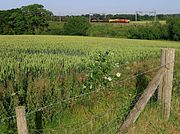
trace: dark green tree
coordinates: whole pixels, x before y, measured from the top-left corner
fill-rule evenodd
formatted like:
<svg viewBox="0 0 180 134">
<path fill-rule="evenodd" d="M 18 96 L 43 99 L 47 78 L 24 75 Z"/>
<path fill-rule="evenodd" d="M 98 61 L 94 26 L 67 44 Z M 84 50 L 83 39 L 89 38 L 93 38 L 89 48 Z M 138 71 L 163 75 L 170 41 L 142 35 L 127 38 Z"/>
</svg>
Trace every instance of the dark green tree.
<svg viewBox="0 0 180 134">
<path fill-rule="evenodd" d="M 13 34 L 14 33 L 13 30 L 13 26 L 10 25 L 9 19 L 11 15 L 14 11 L 14 8 L 13 10 L 1 11 L 0 14 L 0 33 L 3 34 Z"/>
<path fill-rule="evenodd" d="M 21 9 L 14 9 L 13 11 L 12 9 L 9 17 L 8 20 L 9 29 L 11 29 L 12 33 L 9 34 L 22 34 L 27 33 L 28 28 L 27 25 L 27 21 L 25 20 L 25 16 L 22 12 Z"/>
<path fill-rule="evenodd" d="M 64 26 L 64 34 L 69 35 L 87 35 L 87 30 L 89 29 L 90 25 L 87 19 L 83 17 L 73 17 L 69 18 L 67 22 Z"/>
<path fill-rule="evenodd" d="M 169 38 L 172 40 L 180 40 L 180 17 L 174 17 L 170 18 L 167 20 L 168 28 Z"/>
<path fill-rule="evenodd" d="M 44 9 L 43 5 L 35 4 L 33 5 L 25 6 L 20 8 L 3 11 L 0 11 L 0 34 L 39 34 L 42 32 L 46 31 L 48 28 L 48 19 L 49 21 L 52 15 L 53 15 L 52 12 L 48 11 L 49 10 Z"/>
<path fill-rule="evenodd" d="M 43 8 L 45 7 L 42 5 L 36 4 L 32 4 L 34 5 L 25 6 L 21 8 L 23 15 L 24 15 L 27 22 L 28 32 L 33 34 L 37 34 L 42 32 L 43 31 L 47 30 L 48 26 L 48 21 L 53 14 L 51 14 L 53 13 L 47 10 Z"/>
</svg>

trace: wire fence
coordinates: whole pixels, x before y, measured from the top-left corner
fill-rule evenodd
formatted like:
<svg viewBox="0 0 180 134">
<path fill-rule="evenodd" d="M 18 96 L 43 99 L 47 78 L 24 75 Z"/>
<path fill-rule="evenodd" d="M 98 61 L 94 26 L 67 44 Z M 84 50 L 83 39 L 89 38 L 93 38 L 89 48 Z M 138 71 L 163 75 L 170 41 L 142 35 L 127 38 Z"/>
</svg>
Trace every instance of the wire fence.
<svg viewBox="0 0 180 134">
<path fill-rule="evenodd" d="M 75 96 L 64 100 L 61 100 L 53 104 L 50 104 L 46 106 L 39 108 L 33 111 L 27 112 L 26 114 L 27 116 L 37 112 L 40 111 L 42 111 L 47 108 L 50 107 L 52 108 L 54 106 L 64 102 L 68 102 L 72 100 L 76 100 L 86 96 L 91 95 L 94 93 L 101 92 L 100 90 L 95 91 L 97 90 L 86 93 Z M 152 72 L 161 68 L 167 65 L 167 64 L 165 65 L 160 67 L 159 65 L 155 67 L 150 68 L 149 70 L 145 71 L 144 72 L 129 76 L 126 78 L 120 81 L 118 81 L 118 83 L 122 83 L 127 82 L 127 81 L 142 75 Z M 13 116 L 9 116 L 11 117 L 4 118 L 0 120 L 2 122 L 6 120 L 8 120 L 12 118 L 14 118 L 17 116 L 15 115 Z M 13 94 L 15 94 L 19 93 L 17 92 L 15 93 Z"/>
<path fill-rule="evenodd" d="M 142 91 L 138 92 L 132 89 L 137 89 L 137 83 L 136 83 L 138 76 L 143 76 L 140 78 L 146 78 L 145 75 L 150 74 L 171 63 L 175 63 L 175 73 L 179 71 L 177 66 L 179 65 L 180 61 L 174 61 L 163 66 L 158 65 L 140 73 L 130 75 L 121 80 L 114 82 L 118 89 L 100 89 L 80 94 L 66 99 L 58 100 L 38 108 L 33 109 L 26 109 L 26 117 L 28 124 L 29 132 L 32 133 L 43 134 L 41 133 L 52 134 L 59 134 L 63 133 L 68 134 L 84 134 L 88 133 L 97 134 L 113 134 L 118 132 L 120 126 L 128 115 L 129 111 L 138 99 L 138 98 L 142 93 Z M 2 129 L 7 129 L 7 124 L 9 124 L 8 128 L 14 128 L 8 133 L 13 133 L 17 131 L 16 127 L 12 127 L 16 122 L 16 117 L 14 114 L 13 116 L 1 117 L 0 122 Z M 132 91 L 129 91 L 129 87 L 123 85 L 127 83 L 135 81 L 136 87 L 131 87 Z M 155 105 L 155 102 L 153 100 L 149 103 L 149 107 L 158 109 L 160 105 Z M 178 79 L 179 75 L 175 75 L 175 79 L 176 84 L 180 84 Z M 179 103 L 179 98 L 178 100 L 176 94 L 175 104 Z M 122 92 L 126 94 L 122 96 Z M 176 107 L 176 111 L 180 109 Z M 160 120 L 159 118 L 156 119 Z"/>
</svg>

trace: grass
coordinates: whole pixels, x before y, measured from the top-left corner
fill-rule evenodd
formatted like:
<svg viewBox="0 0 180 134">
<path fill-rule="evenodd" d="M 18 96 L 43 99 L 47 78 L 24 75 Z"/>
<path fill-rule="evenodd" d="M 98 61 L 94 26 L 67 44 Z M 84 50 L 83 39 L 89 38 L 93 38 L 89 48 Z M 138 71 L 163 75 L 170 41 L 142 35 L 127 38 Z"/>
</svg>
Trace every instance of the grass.
<svg viewBox="0 0 180 134">
<path fill-rule="evenodd" d="M 45 36 L 39 35 L 35 36 L 31 35 L 16 35 L 12 36 L 6 35 L 2 35 L 0 36 L 0 40 L 1 42 L 0 47 L 11 47 L 12 49 L 17 47 L 16 43 L 18 43 L 21 48 L 25 47 L 29 48 L 32 47 L 36 48 L 40 46 L 38 45 L 44 45 L 42 46 L 46 48 L 49 47 L 51 44 L 51 47 L 60 47 L 64 45 L 66 45 L 66 47 L 70 47 L 74 46 L 75 48 L 80 47 L 93 50 L 94 49 L 95 50 L 96 48 L 101 49 L 103 49 L 105 46 L 105 49 L 110 48 L 116 48 L 120 49 L 125 48 L 130 48 L 132 47 L 141 49 L 142 48 L 159 48 L 159 49 L 163 47 L 179 48 L 180 42 L 176 41 L 164 41 L 166 40 L 160 41 L 148 40 L 128 39 L 108 38 L 98 37 L 100 38 L 94 37 L 90 37 L 70 36 L 59 36 L 43 35 Z"/>
<path fill-rule="evenodd" d="M 33 36 L 26 35 L 22 36 L 0 36 L 0 47 L 1 51 L 0 56 L 1 61 L 0 66 L 4 66 L 10 63 L 10 65 L 16 64 L 18 59 L 22 58 L 21 64 L 31 66 L 37 65 L 43 68 L 45 63 L 50 62 L 53 67 L 62 62 L 58 59 L 65 59 L 67 66 L 72 65 L 76 67 L 77 63 L 82 63 L 79 65 L 84 65 L 84 61 L 88 61 L 90 56 L 93 56 L 96 52 L 110 50 L 114 52 L 112 60 L 117 61 L 124 58 L 127 63 L 124 67 L 114 71 L 119 71 L 123 74 L 121 80 L 126 78 L 130 75 L 135 74 L 140 70 L 145 71 L 159 64 L 159 59 L 160 49 L 168 47 L 176 48 L 178 54 L 179 51 L 180 42 L 170 41 L 157 41 L 139 40 L 104 38 L 69 36 Z M 125 117 L 129 109 L 130 104 L 136 95 L 136 78 L 132 79 L 123 84 L 117 82 L 115 88 L 106 90 L 103 92 L 97 93 L 81 99 L 67 102 L 69 104 L 67 108 L 62 111 L 62 105 L 56 105 L 53 107 L 49 107 L 43 111 L 43 118 L 48 120 L 44 122 L 47 125 L 43 128 L 45 133 L 71 133 L 75 131 L 78 133 L 86 133 L 90 132 L 99 133 L 104 133 L 109 131 L 113 127 L 119 126 Z M 169 122 L 165 123 L 160 119 L 158 114 L 154 115 L 149 113 L 157 113 L 159 109 L 157 104 L 152 103 L 147 106 L 144 113 L 143 112 L 135 126 L 135 133 L 148 133 L 153 132 L 164 133 L 179 132 L 179 109 L 178 107 L 179 99 L 173 99 L 172 114 Z M 39 79 L 37 78 L 34 79 L 35 82 L 27 89 L 33 88 L 34 92 L 39 89 L 45 90 L 44 88 L 51 89 L 52 87 L 47 85 L 50 83 L 58 89 L 62 87 L 47 78 L 41 79 L 42 75 Z M 52 121 L 48 113 L 50 111 L 57 111 L 57 109 L 61 109 L 58 112 L 54 112 L 56 115 Z M 72 89 L 70 81 L 72 79 L 70 74 L 68 74 L 68 83 L 66 83 L 67 89 Z M 34 119 L 35 115 L 27 116 L 28 124 L 31 124 L 31 119 Z M 45 66 L 45 69 L 51 71 L 55 71 L 51 66 Z M 35 134 L 34 127 L 29 126 L 29 131 Z M 176 85 L 178 85 L 178 76 L 176 76 L 177 81 Z M 147 74 L 151 78 L 153 74 Z M 115 133 L 114 129 L 109 133 Z M 39 97 L 40 98 L 42 97 L 43 91 Z M 176 65 L 176 70 L 178 71 L 177 63 Z M 107 114 L 102 115 L 103 111 Z M 62 81 L 58 79 L 57 83 Z M 40 62 L 44 61 L 44 65 Z M 112 120 L 117 118 L 117 120 L 112 121 Z M 142 59 L 138 60 L 140 56 Z M 57 73 L 56 70 L 54 76 Z M 33 99 L 39 99 L 37 97 Z M 153 116 L 150 119 L 149 116 Z M 57 70 L 59 70 L 57 65 Z M 35 85 L 35 88 L 32 87 Z M 158 129 L 158 131 L 154 130 Z"/>
<path fill-rule="evenodd" d="M 134 125 L 129 131 L 128 134 L 132 134 L 136 133 L 141 134 L 179 134 L 180 132 L 180 91 L 179 84 L 178 84 L 180 81 L 180 73 L 179 68 L 180 64 L 179 62 L 175 62 L 174 78 L 173 91 L 171 105 L 171 111 L 170 116 L 168 121 L 165 121 L 163 118 L 162 112 L 161 105 L 156 102 L 149 102 L 145 109 L 141 114 L 139 118 Z M 180 56 L 177 56 L 175 60 L 178 61 L 180 60 Z M 177 53 L 179 53 L 178 51 Z"/>
<path fill-rule="evenodd" d="M 119 37 L 123 38 L 127 38 L 128 33 L 127 31 L 135 25 L 150 25 L 155 21 L 131 21 L 131 22 L 127 24 L 121 23 L 91 23 L 91 27 L 89 29 L 87 33 L 88 36 L 95 37 L 115 37 L 115 38 Z M 49 22 L 49 31 L 45 34 L 63 35 L 63 30 L 64 22 Z M 159 21 L 159 23 L 164 24 L 166 24 L 166 21 Z"/>
<path fill-rule="evenodd" d="M 146 24 L 154 22 L 155 21 L 131 21 L 132 24 Z M 166 21 L 157 21 L 161 24 L 166 24 Z"/>
<path fill-rule="evenodd" d="M 140 117 L 133 127 L 129 132 L 129 133 L 133 133 L 144 134 L 144 133 L 149 134 L 179 134 L 180 132 L 180 115 L 179 111 L 180 109 L 179 105 L 180 99 L 175 97 L 173 97 L 172 100 L 171 114 L 168 122 L 163 119 L 161 113 L 162 113 L 161 109 L 159 105 L 155 103 L 148 104 L 145 109 L 143 113 L 140 116 Z"/>
</svg>

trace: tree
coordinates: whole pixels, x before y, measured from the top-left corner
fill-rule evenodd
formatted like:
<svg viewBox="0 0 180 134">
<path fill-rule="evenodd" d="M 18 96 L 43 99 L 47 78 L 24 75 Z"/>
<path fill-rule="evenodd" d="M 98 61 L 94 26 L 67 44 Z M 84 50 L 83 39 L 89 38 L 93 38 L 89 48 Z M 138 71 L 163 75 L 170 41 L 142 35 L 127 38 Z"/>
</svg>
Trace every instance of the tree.
<svg viewBox="0 0 180 134">
<path fill-rule="evenodd" d="M 47 30 L 48 26 L 48 21 L 52 15 L 52 12 L 49 11 L 45 9 L 44 8 L 43 6 L 38 4 L 36 4 L 32 5 L 26 6 L 19 8 L 4 11 L 0 11 L 0 34 L 38 34 Z"/>
<path fill-rule="evenodd" d="M 3 34 L 5 29 L 5 24 L 7 23 L 5 23 L 7 19 L 6 12 L 7 11 L 0 11 L 0 34 Z"/>
<path fill-rule="evenodd" d="M 27 22 L 28 30 L 28 32 L 34 34 L 39 33 L 46 30 L 48 27 L 48 21 L 51 16 L 52 16 L 52 12 L 49 11 L 43 8 L 45 7 L 42 5 L 36 4 L 32 4 L 34 5 L 25 6 L 21 8 L 22 12 L 24 15 Z"/>
<path fill-rule="evenodd" d="M 173 17 L 169 19 L 168 18 L 167 25 L 168 23 L 168 28 L 169 38 L 173 40 L 180 40 L 180 17 Z"/>
<path fill-rule="evenodd" d="M 13 34 L 20 34 L 27 33 L 28 27 L 27 28 L 27 23 L 25 19 L 25 15 L 22 13 L 21 9 L 18 8 L 16 9 L 11 10 L 10 15 L 8 19 L 9 28 L 12 30 Z"/>
<path fill-rule="evenodd" d="M 65 23 L 64 28 L 64 34 L 69 35 L 87 35 L 87 30 L 89 29 L 90 25 L 87 19 L 83 17 L 72 17 L 68 19 L 67 23 Z"/>
</svg>

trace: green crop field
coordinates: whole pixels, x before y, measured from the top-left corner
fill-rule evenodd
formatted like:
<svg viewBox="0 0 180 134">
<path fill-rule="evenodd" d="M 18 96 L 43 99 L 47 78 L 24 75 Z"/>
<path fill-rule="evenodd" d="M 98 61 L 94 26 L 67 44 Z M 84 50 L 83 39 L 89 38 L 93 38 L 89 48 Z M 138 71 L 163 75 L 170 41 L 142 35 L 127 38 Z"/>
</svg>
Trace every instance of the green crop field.
<svg viewBox="0 0 180 134">
<path fill-rule="evenodd" d="M 161 48 L 176 48 L 176 57 L 174 77 L 174 84 L 172 113 L 170 118 L 170 122 L 164 123 L 160 117 L 156 117 L 152 115 L 148 119 L 149 111 L 156 113 L 159 109 L 158 104 L 152 100 L 148 105 L 144 112 L 135 125 L 136 133 L 180 133 L 179 97 L 180 93 L 179 89 L 180 81 L 180 71 L 178 67 L 180 62 L 180 42 L 170 41 L 159 41 L 139 40 L 103 38 L 67 36 L 35 36 L 26 35 L 22 36 L 0 36 L 0 133 L 17 133 L 15 114 L 15 107 L 22 105 L 26 107 L 28 128 L 30 133 L 46 133 L 44 134 L 61 133 L 116 133 L 117 129 L 127 115 L 132 104 L 138 95 L 142 93 L 148 82 L 156 72 L 160 62 L 160 52 Z M 154 69 L 153 71 L 139 76 L 142 72 L 151 70 Z"/>
</svg>

